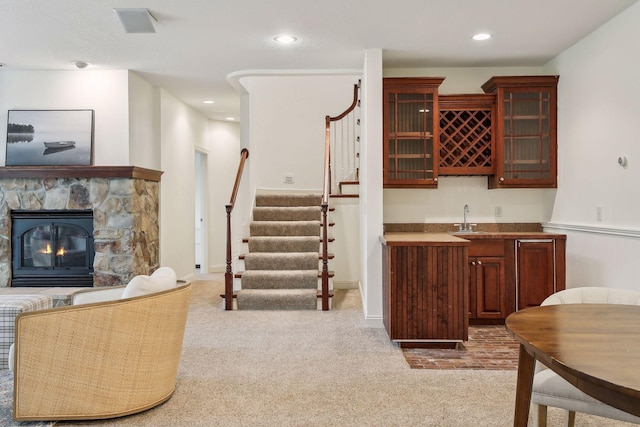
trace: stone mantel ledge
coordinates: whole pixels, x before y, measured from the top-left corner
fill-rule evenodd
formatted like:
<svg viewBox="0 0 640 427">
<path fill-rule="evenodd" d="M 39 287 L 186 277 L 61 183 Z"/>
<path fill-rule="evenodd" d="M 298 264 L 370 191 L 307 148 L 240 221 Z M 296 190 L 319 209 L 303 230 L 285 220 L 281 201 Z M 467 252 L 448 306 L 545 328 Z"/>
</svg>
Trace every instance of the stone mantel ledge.
<svg viewBox="0 0 640 427">
<path fill-rule="evenodd" d="M 33 179 L 46 178 L 112 178 L 141 179 L 149 181 L 159 182 L 163 172 L 156 170 L 143 168 L 135 166 L 5 166 L 0 168 L 0 179 L 33 178 Z"/>
</svg>

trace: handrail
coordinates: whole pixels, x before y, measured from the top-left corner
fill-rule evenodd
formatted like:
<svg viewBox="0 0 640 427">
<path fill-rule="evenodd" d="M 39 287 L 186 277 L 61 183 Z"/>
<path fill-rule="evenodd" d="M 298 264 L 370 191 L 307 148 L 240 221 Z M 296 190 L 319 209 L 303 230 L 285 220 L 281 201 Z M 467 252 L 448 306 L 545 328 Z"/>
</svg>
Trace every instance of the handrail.
<svg viewBox="0 0 640 427">
<path fill-rule="evenodd" d="M 233 310 L 233 299 L 236 295 L 233 292 L 232 250 L 231 237 L 231 213 L 235 204 L 240 182 L 244 168 L 244 164 L 249 155 L 249 150 L 244 147 L 241 151 L 240 160 L 236 177 L 229 204 L 226 205 L 227 221 L 226 261 L 225 284 L 225 292 L 224 296 L 225 300 L 225 310 Z"/>
<path fill-rule="evenodd" d="M 324 170 L 323 193 L 322 203 L 328 205 L 330 190 L 330 153 L 331 137 L 330 122 L 339 121 L 353 111 L 357 105 L 358 101 L 358 94 L 359 84 L 354 84 L 354 95 L 352 104 L 342 113 L 334 117 L 327 115 L 325 118 L 325 147 Z"/>
<path fill-rule="evenodd" d="M 333 117 L 327 115 L 325 118 L 325 142 L 323 175 L 323 187 L 321 211 L 322 211 L 322 268 L 321 279 L 322 283 L 321 288 L 322 310 L 325 311 L 329 310 L 329 281 L 328 258 L 328 212 L 329 198 L 331 186 L 331 168 L 330 164 L 331 158 L 331 122 L 340 120 L 354 110 L 358 102 L 358 92 L 359 84 L 354 84 L 354 98 L 352 103 L 344 112 L 337 116 Z"/>
<path fill-rule="evenodd" d="M 342 119 L 343 118 L 352 111 L 354 110 L 357 105 L 358 99 L 358 94 L 359 84 L 354 84 L 354 98 L 352 104 L 341 114 L 335 117 L 330 117 L 330 121 L 337 121 Z"/>
</svg>

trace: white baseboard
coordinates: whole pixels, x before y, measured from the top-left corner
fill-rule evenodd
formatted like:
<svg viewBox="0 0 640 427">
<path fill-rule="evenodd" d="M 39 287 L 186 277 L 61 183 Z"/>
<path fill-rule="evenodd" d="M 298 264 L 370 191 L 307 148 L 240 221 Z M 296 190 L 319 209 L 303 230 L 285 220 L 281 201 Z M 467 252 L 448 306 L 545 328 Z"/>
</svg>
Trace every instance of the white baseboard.
<svg viewBox="0 0 640 427">
<path fill-rule="evenodd" d="M 333 288 L 336 289 L 359 289 L 359 282 L 357 281 L 335 281 L 334 279 L 333 284 Z"/>
</svg>

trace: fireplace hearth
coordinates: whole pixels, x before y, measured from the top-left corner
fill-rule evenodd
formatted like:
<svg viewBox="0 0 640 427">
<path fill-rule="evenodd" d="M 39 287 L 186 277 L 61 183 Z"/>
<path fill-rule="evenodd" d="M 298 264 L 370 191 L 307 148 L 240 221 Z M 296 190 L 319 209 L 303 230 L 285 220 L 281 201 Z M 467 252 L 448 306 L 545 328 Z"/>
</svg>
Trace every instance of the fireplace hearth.
<svg viewBox="0 0 640 427">
<path fill-rule="evenodd" d="M 11 212 L 12 229 L 12 275 L 11 286 L 93 286 L 93 266 L 94 254 L 93 231 L 93 212 L 89 210 L 49 210 L 31 211 L 17 210 Z"/>
</svg>

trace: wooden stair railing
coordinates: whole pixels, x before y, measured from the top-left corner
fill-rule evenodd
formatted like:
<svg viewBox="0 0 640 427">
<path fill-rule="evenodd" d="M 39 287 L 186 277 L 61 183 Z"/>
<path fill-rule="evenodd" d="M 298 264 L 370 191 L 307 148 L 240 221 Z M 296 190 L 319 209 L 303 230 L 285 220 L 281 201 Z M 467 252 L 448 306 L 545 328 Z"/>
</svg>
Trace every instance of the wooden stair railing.
<svg viewBox="0 0 640 427">
<path fill-rule="evenodd" d="M 340 194 L 339 183 L 346 181 L 358 181 L 359 169 L 359 144 L 360 140 L 359 131 L 360 122 L 359 115 L 355 110 L 359 105 L 359 97 L 360 81 L 354 87 L 353 101 L 350 107 L 346 109 L 343 113 L 335 117 L 331 117 L 327 116 L 327 128 L 330 129 L 331 140 L 331 166 L 331 190 L 332 194 Z"/>
<path fill-rule="evenodd" d="M 354 110 L 358 102 L 358 94 L 359 84 L 354 84 L 354 99 L 352 104 L 341 114 L 334 117 L 327 115 L 325 118 L 325 138 L 323 186 L 322 201 L 321 209 L 322 213 L 322 261 L 321 284 L 321 304 L 323 312 L 329 310 L 329 299 L 332 295 L 329 294 L 329 276 L 328 261 L 329 257 L 328 250 L 328 222 L 329 199 L 331 191 L 331 123 L 341 120 Z"/>
<path fill-rule="evenodd" d="M 245 148 L 241 150 L 240 160 L 236 177 L 229 204 L 226 205 L 227 221 L 226 259 L 225 286 L 225 292 L 224 296 L 225 300 L 225 310 L 233 310 L 233 300 L 236 296 L 233 292 L 233 279 L 234 277 L 232 268 L 231 215 L 236 199 L 244 167 L 244 163 L 249 156 L 249 150 Z"/>
</svg>

